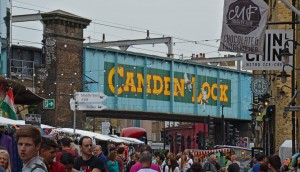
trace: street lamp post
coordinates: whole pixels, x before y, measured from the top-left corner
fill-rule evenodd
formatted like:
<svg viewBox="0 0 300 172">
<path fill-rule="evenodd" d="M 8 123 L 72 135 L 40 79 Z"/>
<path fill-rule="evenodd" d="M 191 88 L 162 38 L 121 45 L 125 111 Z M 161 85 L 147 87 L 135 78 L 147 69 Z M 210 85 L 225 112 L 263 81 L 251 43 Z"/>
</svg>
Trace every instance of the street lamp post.
<svg viewBox="0 0 300 172">
<path fill-rule="evenodd" d="M 222 145 L 226 144 L 225 143 L 225 132 L 224 117 L 224 112 L 223 114 L 224 105 L 221 105 L 222 110 L 221 108 L 222 111 L 221 116 L 221 121 L 222 135 L 221 133 L 222 137 Z"/>
<path fill-rule="evenodd" d="M 295 51 L 295 46 L 296 48 L 297 42 L 293 40 L 287 40 L 284 46 L 284 50 L 281 52 L 281 56 L 282 56 L 284 60 L 283 61 L 284 63 L 282 71 L 279 76 L 281 77 L 281 81 L 282 83 L 286 83 L 287 79 L 290 75 L 289 75 L 285 72 L 285 68 L 286 66 L 290 66 L 292 69 L 291 74 L 291 96 L 293 97 L 295 93 L 295 70 L 298 70 L 294 67 L 295 57 L 294 53 L 292 54 L 288 53 L 287 48 L 286 46 L 288 45 L 287 42 L 289 41 L 293 41 L 294 44 L 296 44 L 293 48 L 293 51 Z M 292 111 L 292 154 L 295 154 L 296 152 L 296 146 L 295 125 L 295 113 L 296 112 Z M 288 59 L 291 55 L 293 56 L 292 65 L 288 64 Z"/>
<path fill-rule="evenodd" d="M 76 130 L 76 117 L 77 119 L 76 115 L 76 111 L 78 103 L 77 100 L 77 96 L 76 98 L 77 95 L 75 89 L 73 95 L 75 101 L 75 105 L 73 115 L 73 132 L 75 136 Z"/>
<path fill-rule="evenodd" d="M 295 141 L 296 143 L 295 130 L 295 113 L 293 110 L 292 115 L 292 154 L 294 155 L 296 152 L 296 146 Z M 293 47 L 292 63 L 293 67 L 292 72 L 292 85 L 291 83 L 292 91 L 292 97 L 294 96 L 295 92 L 295 67 L 294 69 L 295 61 L 295 48 L 297 44 Z M 295 39 L 295 23 L 292 24 L 293 34 L 293 39 Z M 295 18 L 295 13 L 292 9 L 292 21 L 295 21 L 296 17 Z M 295 0 L 292 0 L 292 5 L 295 6 Z"/>
</svg>

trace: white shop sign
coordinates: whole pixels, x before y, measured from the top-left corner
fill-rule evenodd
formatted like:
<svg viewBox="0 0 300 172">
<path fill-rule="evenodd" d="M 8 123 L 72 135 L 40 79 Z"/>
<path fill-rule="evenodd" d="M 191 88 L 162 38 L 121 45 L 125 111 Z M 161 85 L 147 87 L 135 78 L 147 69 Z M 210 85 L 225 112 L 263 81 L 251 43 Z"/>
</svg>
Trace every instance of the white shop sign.
<svg viewBox="0 0 300 172">
<path fill-rule="evenodd" d="M 287 41 L 289 40 L 293 40 L 293 30 L 266 30 L 265 37 L 264 55 L 247 54 L 243 54 L 242 65 L 242 69 L 247 70 L 282 70 L 283 67 L 282 58 L 280 55 L 280 51 L 284 49 L 284 44 L 287 43 L 286 47 L 288 48 L 290 53 L 293 53 L 293 41 Z M 292 64 L 292 56 L 290 56 L 289 63 L 291 66 Z M 286 65 L 285 70 L 291 70 L 292 68 Z"/>
</svg>

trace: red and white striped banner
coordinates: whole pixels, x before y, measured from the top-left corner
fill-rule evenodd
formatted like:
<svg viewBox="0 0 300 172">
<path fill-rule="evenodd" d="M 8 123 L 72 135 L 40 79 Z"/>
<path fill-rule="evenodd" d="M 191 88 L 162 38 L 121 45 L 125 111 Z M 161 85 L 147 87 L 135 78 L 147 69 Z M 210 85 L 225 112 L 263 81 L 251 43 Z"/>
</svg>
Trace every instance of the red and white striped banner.
<svg viewBox="0 0 300 172">
<path fill-rule="evenodd" d="M 225 152 L 230 152 L 230 148 L 223 148 L 221 149 L 207 150 L 200 150 L 198 149 L 192 150 L 194 156 L 205 154 L 208 154 L 222 152 L 227 153 Z"/>
</svg>

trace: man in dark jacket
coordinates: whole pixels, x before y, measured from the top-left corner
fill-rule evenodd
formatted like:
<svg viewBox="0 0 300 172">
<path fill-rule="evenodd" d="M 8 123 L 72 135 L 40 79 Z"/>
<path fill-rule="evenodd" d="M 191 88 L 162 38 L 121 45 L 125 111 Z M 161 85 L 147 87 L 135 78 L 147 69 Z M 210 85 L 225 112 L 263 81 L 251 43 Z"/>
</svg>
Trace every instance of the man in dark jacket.
<svg viewBox="0 0 300 172">
<path fill-rule="evenodd" d="M 107 162 L 107 158 L 104 154 L 102 150 L 102 147 L 99 145 L 95 145 L 95 147 L 93 149 L 93 154 L 99 158 L 101 159 L 105 166 L 106 166 Z"/>
<path fill-rule="evenodd" d="M 208 159 L 204 164 L 204 172 L 208 171 L 215 172 L 219 171 L 221 168 L 220 164 L 217 162 L 218 160 L 216 156 L 217 155 L 211 155 Z"/>
</svg>

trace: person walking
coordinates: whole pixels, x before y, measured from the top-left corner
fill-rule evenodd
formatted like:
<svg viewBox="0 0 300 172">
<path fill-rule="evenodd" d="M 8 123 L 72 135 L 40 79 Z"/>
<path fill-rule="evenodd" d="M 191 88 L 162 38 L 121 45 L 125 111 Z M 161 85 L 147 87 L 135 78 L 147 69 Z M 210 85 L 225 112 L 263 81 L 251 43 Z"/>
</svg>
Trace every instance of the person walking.
<svg viewBox="0 0 300 172">
<path fill-rule="evenodd" d="M 125 161 L 123 158 L 124 152 L 125 151 L 124 147 L 119 147 L 117 150 L 117 156 L 116 160 L 118 161 L 119 170 L 120 172 L 124 172 L 125 168 L 124 164 L 125 164 L 124 160 Z"/>
<path fill-rule="evenodd" d="M 137 162 L 136 164 L 131 167 L 130 172 L 136 172 L 142 168 L 142 166 L 141 162 Z M 151 153 L 152 153 L 152 149 L 149 145 L 145 144 L 147 145 L 143 145 L 141 148 L 141 152 L 147 151 Z M 156 164 L 151 163 L 151 169 L 155 170 L 159 172 L 160 170 L 159 166 Z"/>
<path fill-rule="evenodd" d="M 67 152 L 72 154 L 74 157 L 74 159 L 77 158 L 78 155 L 75 150 L 71 149 L 71 144 L 72 140 L 68 137 L 65 137 L 60 140 L 61 143 L 62 151 L 57 153 L 56 156 L 56 162 L 60 162 L 60 158 L 62 154 Z"/>
<path fill-rule="evenodd" d="M 253 165 L 252 171 L 253 169 L 253 172 L 260 172 L 260 165 L 264 163 L 265 163 L 265 155 L 261 154 L 257 154 L 256 153 L 255 158 L 257 162 Z"/>
<path fill-rule="evenodd" d="M 203 167 L 204 165 L 203 169 L 204 167 L 204 172 L 208 171 L 215 172 L 216 172 L 221 169 L 221 167 L 219 163 L 216 161 L 218 160 L 216 156 L 216 155 L 213 154 L 211 155 L 210 156 L 204 164 Z"/>
<path fill-rule="evenodd" d="M 12 172 L 11 168 L 10 159 L 9 153 L 5 150 L 0 150 L 0 167 L 3 167 L 6 172 Z"/>
<path fill-rule="evenodd" d="M 108 156 L 107 166 L 108 172 L 120 172 L 118 162 L 116 159 L 117 159 L 117 153 L 115 151 L 111 151 Z"/>
<path fill-rule="evenodd" d="M 63 153 L 61 156 L 60 161 L 64 166 L 66 172 L 76 172 L 78 171 L 73 168 L 74 164 L 74 157 L 71 153 L 65 152 L 67 153 Z"/>
<path fill-rule="evenodd" d="M 105 172 L 105 167 L 103 163 L 100 158 L 97 157 L 92 154 L 92 140 L 91 138 L 87 136 L 82 136 L 79 141 L 79 145 L 82 156 L 79 157 L 75 160 L 74 167 L 77 170 L 87 172 Z"/>
<path fill-rule="evenodd" d="M 165 158 L 164 159 L 164 155 L 160 154 L 158 154 L 158 156 L 156 158 L 157 165 L 160 167 L 160 171 L 163 172 L 167 172 L 166 169 L 167 165 L 165 164 L 164 166 L 163 162 Z"/>
<path fill-rule="evenodd" d="M 47 167 L 49 172 L 65 172 L 64 165 L 59 162 L 54 161 L 54 159 L 56 156 L 56 154 L 58 146 L 56 142 L 52 140 L 47 138 L 43 138 L 40 150 L 40 157 L 44 159 L 46 162 Z"/>
<path fill-rule="evenodd" d="M 104 164 L 106 169 L 107 169 L 107 161 L 108 161 L 106 156 L 104 154 L 102 150 L 102 147 L 99 145 L 95 145 L 93 149 L 93 153 L 96 157 L 100 158 L 103 163 Z"/>
<path fill-rule="evenodd" d="M 180 164 L 180 171 L 182 172 L 186 172 L 190 167 L 190 165 L 188 163 L 188 157 L 184 154 L 181 155 L 181 160 L 179 166 Z"/>
<path fill-rule="evenodd" d="M 131 167 L 139 161 L 139 153 L 135 152 L 136 153 L 132 153 L 130 156 L 130 160 L 127 165 L 126 172 L 130 172 Z"/>
<path fill-rule="evenodd" d="M 22 172 L 46 172 L 48 171 L 46 165 L 43 161 L 38 155 L 41 144 L 41 135 L 40 131 L 36 128 L 32 126 L 25 126 L 22 128 L 17 130 L 16 133 L 15 137 L 16 137 L 18 153 L 20 157 L 23 162 L 23 165 Z"/>
<path fill-rule="evenodd" d="M 227 169 L 227 172 L 239 172 L 240 171 L 240 167 L 237 161 L 237 156 L 236 155 L 232 155 L 231 158 L 231 165 L 230 163 Z"/>
<path fill-rule="evenodd" d="M 105 165 L 107 162 L 107 158 L 104 154 L 101 146 L 99 145 L 95 145 L 94 149 L 93 150 L 94 155 L 102 160 L 102 161 Z"/>
<path fill-rule="evenodd" d="M 280 172 L 281 162 L 281 160 L 279 156 L 277 155 L 273 155 L 269 157 L 268 156 L 268 160 L 267 164 L 270 172 Z"/>
<path fill-rule="evenodd" d="M 290 166 L 291 160 L 291 158 L 286 158 L 283 162 L 282 166 L 280 167 L 280 171 L 284 172 L 285 171 L 289 171 L 290 169 L 289 164 Z"/>
<path fill-rule="evenodd" d="M 168 167 L 169 171 L 167 172 L 180 172 L 179 166 L 175 156 L 170 156 L 168 160 Z"/>
<path fill-rule="evenodd" d="M 146 151 L 145 151 L 141 153 L 140 157 L 140 161 L 142 164 L 142 169 L 138 170 L 138 172 L 158 172 L 155 170 L 151 169 L 152 159 L 152 154 L 150 152 Z"/>
</svg>

